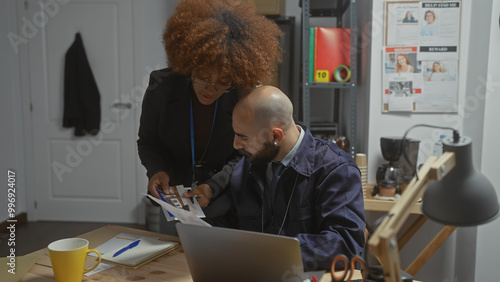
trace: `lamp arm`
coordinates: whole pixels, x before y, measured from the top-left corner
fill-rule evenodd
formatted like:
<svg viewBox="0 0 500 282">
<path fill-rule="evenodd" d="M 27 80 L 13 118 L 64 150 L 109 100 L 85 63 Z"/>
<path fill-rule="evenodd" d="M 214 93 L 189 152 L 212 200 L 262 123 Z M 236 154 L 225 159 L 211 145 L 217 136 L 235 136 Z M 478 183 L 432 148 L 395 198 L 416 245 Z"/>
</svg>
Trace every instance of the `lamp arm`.
<svg viewBox="0 0 500 282">
<path fill-rule="evenodd" d="M 406 188 L 405 192 L 402 196 L 396 203 L 368 240 L 368 246 L 370 253 L 376 257 L 383 266 L 385 281 L 401 281 L 401 267 L 398 246 L 396 237 L 404 222 L 408 219 L 412 205 L 421 197 L 431 180 L 439 180 L 452 170 L 455 165 L 455 154 L 451 152 L 445 152 L 439 159 L 434 156 L 429 157 L 422 167 L 418 172 L 418 177 L 413 178 Z"/>
</svg>

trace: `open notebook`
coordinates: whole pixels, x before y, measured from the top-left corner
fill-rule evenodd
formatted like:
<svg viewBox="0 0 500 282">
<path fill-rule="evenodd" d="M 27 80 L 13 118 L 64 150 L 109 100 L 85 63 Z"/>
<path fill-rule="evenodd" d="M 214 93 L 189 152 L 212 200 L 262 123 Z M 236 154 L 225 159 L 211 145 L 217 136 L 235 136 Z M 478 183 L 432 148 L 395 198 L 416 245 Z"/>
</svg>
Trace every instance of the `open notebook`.
<svg viewBox="0 0 500 282">
<path fill-rule="evenodd" d="M 126 246 L 126 244 L 112 251 L 107 252 L 102 255 L 102 261 L 104 262 L 113 264 L 129 268 L 138 268 L 147 263 L 179 247 L 179 244 L 175 242 L 163 241 L 156 238 L 146 237 L 140 237 L 140 242 L 137 246 L 122 253 L 115 257 L 112 256 L 119 250 Z"/>
</svg>

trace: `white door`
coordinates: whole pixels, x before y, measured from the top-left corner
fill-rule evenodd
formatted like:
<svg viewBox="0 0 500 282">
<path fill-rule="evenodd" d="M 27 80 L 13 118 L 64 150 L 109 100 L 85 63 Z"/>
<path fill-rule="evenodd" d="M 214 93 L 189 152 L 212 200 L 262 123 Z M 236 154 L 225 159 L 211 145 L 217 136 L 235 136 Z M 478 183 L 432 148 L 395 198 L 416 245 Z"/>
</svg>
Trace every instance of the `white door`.
<svg viewBox="0 0 500 282">
<path fill-rule="evenodd" d="M 133 87 L 133 54 L 132 9 L 131 0 L 111 0 L 103 1 L 81 0 L 28 0 L 22 9 L 23 13 L 19 18 L 19 34 L 28 39 L 28 62 L 29 76 L 29 84 L 32 107 L 32 121 L 34 182 L 35 187 L 27 187 L 28 193 L 35 193 L 35 219 L 42 220 L 120 222 L 137 222 L 137 209 L 135 160 L 137 152 L 135 144 L 137 137 L 134 127 L 134 107 L 120 94 L 129 92 Z M 74 129 L 62 128 L 65 53 L 74 41 L 77 31 L 81 34 L 89 63 L 95 77 L 101 97 L 101 130 L 97 136 L 74 137 Z"/>
</svg>

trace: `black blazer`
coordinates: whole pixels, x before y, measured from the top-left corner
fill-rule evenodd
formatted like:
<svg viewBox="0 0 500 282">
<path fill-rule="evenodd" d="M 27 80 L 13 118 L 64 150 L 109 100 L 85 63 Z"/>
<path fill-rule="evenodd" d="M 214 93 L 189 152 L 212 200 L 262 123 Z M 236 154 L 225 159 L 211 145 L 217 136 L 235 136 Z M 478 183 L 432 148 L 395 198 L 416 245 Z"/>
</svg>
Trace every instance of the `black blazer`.
<svg viewBox="0 0 500 282">
<path fill-rule="evenodd" d="M 65 57 L 64 82 L 64 98 L 63 121 L 63 127 L 67 128 L 71 127 L 75 127 L 74 136 L 82 136 L 89 134 L 96 135 L 100 128 L 101 109 L 100 108 L 100 96 L 98 88 L 88 61 L 80 33 L 77 33 L 74 41 L 68 50 Z"/>
<path fill-rule="evenodd" d="M 139 156 L 147 171 L 148 178 L 152 177 L 157 171 L 164 170 L 169 176 L 171 185 L 182 185 L 190 187 L 192 183 L 192 170 L 190 128 L 190 99 L 194 92 L 188 75 L 179 75 L 168 68 L 160 70 L 151 73 L 149 85 L 144 97 L 140 122 L 138 145 Z M 220 97 L 214 126 L 204 159 L 212 173 L 220 173 L 224 166 L 226 173 L 231 173 L 236 161 L 228 168 L 226 163 L 238 157 L 237 151 L 233 148 L 234 132 L 232 128 L 232 111 L 241 94 L 236 90 L 224 94 Z M 229 174 L 224 185 L 229 182 Z"/>
</svg>

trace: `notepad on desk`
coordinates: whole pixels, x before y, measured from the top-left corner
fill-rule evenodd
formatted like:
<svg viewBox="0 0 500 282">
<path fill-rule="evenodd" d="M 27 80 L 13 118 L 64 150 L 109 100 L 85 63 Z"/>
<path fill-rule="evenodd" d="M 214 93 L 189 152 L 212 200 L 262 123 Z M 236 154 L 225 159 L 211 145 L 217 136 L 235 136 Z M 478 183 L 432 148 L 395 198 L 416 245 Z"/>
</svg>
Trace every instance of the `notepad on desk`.
<svg viewBox="0 0 500 282">
<path fill-rule="evenodd" d="M 102 255 L 102 261 L 104 262 L 135 269 L 156 259 L 175 249 L 180 245 L 176 242 L 162 241 L 156 238 L 148 237 L 141 237 L 139 244 L 135 247 L 127 250 L 114 257 L 112 256 L 117 252 L 127 246 L 127 244 L 119 247 L 112 251 L 107 252 Z"/>
</svg>

